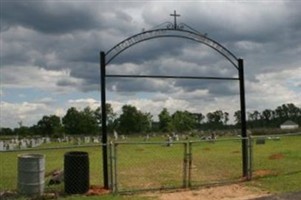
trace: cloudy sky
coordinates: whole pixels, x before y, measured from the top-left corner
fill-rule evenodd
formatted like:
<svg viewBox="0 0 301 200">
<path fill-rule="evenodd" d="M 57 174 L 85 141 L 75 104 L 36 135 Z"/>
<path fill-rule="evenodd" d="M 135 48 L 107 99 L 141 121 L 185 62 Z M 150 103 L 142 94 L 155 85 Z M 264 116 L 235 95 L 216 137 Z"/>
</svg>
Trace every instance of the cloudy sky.
<svg viewBox="0 0 301 200">
<path fill-rule="evenodd" d="M 274 109 L 279 105 L 286 103 L 293 103 L 301 108 L 301 1 L 149 1 L 125 1 L 67 0 L 63 1 L 53 0 L 49 1 L 33 0 L 1 0 L 1 73 L 0 104 L 1 108 L 0 127 L 17 127 L 20 121 L 27 126 L 33 125 L 44 115 L 55 114 L 62 117 L 68 108 L 74 106 L 80 109 L 86 106 L 97 107 L 100 103 L 100 87 L 99 52 L 108 50 L 121 41 L 144 30 L 149 30 L 165 22 L 174 22 L 170 15 L 175 9 L 182 16 L 178 18 L 178 23 L 184 23 L 222 44 L 237 56 L 244 59 L 245 67 L 246 106 L 248 111 L 261 110 L 267 108 Z M 113 105 L 115 112 L 119 112 L 122 105 L 131 104 L 146 112 L 150 112 L 155 116 L 165 107 L 172 112 L 176 110 L 185 110 L 205 113 L 219 109 L 232 113 L 240 108 L 239 101 L 239 89 L 237 81 L 229 81 L 162 79 L 123 79 L 107 78 L 107 101 Z M 107 72 L 111 74 L 179 75 L 192 76 L 218 76 L 237 77 L 237 71 L 229 62 L 216 52 L 202 44 L 179 38 L 162 38 L 137 44 L 121 54 L 107 66 Z"/>
</svg>

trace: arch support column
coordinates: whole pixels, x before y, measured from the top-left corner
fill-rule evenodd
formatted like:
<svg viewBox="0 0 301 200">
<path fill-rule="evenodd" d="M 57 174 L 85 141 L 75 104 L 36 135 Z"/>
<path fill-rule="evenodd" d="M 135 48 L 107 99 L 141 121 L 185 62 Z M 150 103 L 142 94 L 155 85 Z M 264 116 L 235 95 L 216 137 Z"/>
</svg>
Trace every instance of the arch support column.
<svg viewBox="0 0 301 200">
<path fill-rule="evenodd" d="M 244 76 L 244 64 L 243 59 L 238 59 L 238 63 L 239 79 L 240 93 L 240 97 L 241 123 L 241 127 L 242 147 L 242 167 L 243 177 L 247 177 L 248 175 L 248 166 L 249 162 L 248 153 L 248 144 L 246 126 L 246 115 L 245 96 Z"/>
<path fill-rule="evenodd" d="M 101 89 L 101 120 L 102 126 L 101 124 L 102 136 L 101 141 L 102 147 L 103 167 L 103 175 L 104 187 L 105 189 L 109 189 L 109 183 L 108 170 L 108 166 L 107 147 L 108 149 L 107 140 L 107 127 L 106 120 L 107 122 L 106 107 L 106 80 L 105 82 L 106 74 L 106 68 L 105 54 L 104 52 L 100 52 L 100 73 L 101 81 L 100 79 Z"/>
</svg>

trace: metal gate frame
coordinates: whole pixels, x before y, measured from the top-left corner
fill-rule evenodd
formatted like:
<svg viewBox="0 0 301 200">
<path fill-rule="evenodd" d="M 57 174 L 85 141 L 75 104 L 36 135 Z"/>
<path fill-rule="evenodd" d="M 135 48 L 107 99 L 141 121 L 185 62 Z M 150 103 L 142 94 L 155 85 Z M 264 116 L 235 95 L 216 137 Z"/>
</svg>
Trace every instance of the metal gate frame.
<svg viewBox="0 0 301 200">
<path fill-rule="evenodd" d="M 123 193 L 139 191 L 154 190 L 171 189 L 188 188 L 192 188 L 197 186 L 192 185 L 192 173 L 193 155 L 192 150 L 193 152 L 193 144 L 200 142 L 200 143 L 205 141 L 186 141 L 174 142 L 174 144 L 184 144 L 183 157 L 183 173 L 182 178 L 183 176 L 183 182 L 181 186 L 175 187 L 167 187 L 163 185 L 159 188 L 136 189 L 134 190 L 119 190 L 118 185 L 119 180 L 118 173 L 118 158 L 117 153 L 118 145 L 124 145 L 122 144 L 133 145 L 149 144 L 151 145 L 162 144 L 163 146 L 167 142 L 129 142 L 131 143 L 124 142 L 120 142 L 111 142 L 109 145 L 109 155 L 108 159 L 109 167 L 109 189 L 111 189 L 112 193 Z M 249 154 L 248 157 L 249 158 L 248 162 L 247 175 L 244 180 L 249 181 L 252 177 L 252 173 L 253 145 L 253 141 L 251 137 L 245 137 L 247 138 L 231 139 L 226 140 L 238 140 L 245 141 L 247 144 Z M 218 141 L 224 141 L 222 140 L 215 140 Z"/>
</svg>

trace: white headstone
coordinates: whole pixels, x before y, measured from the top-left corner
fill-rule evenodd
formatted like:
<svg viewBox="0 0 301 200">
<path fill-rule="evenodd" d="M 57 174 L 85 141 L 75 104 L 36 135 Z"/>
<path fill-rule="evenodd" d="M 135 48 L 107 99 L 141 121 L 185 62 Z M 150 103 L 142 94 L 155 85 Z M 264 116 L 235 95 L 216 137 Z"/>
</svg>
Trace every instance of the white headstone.
<svg viewBox="0 0 301 200">
<path fill-rule="evenodd" d="M 99 143 L 99 139 L 97 137 L 93 137 L 93 143 Z"/>
<path fill-rule="evenodd" d="M 0 141 L 0 151 L 4 151 L 4 142 L 2 141 Z"/>
<path fill-rule="evenodd" d="M 179 141 L 179 137 L 178 134 L 175 134 L 173 137 L 175 141 Z"/>
<path fill-rule="evenodd" d="M 29 140 L 31 141 L 31 147 L 36 147 L 37 145 L 36 144 L 36 140 L 34 139 Z"/>
<path fill-rule="evenodd" d="M 80 145 L 82 143 L 81 138 L 77 138 L 77 145 Z"/>
<path fill-rule="evenodd" d="M 26 149 L 27 148 L 27 144 L 25 140 L 22 139 L 20 142 L 20 149 Z"/>
<path fill-rule="evenodd" d="M 16 144 L 12 143 L 8 143 L 8 150 L 14 150 L 16 146 Z"/>
<path fill-rule="evenodd" d="M 118 138 L 118 134 L 114 129 L 114 139 L 117 140 Z"/>
<path fill-rule="evenodd" d="M 144 139 L 146 141 L 150 140 L 149 139 L 149 134 L 147 134 Z"/>
<path fill-rule="evenodd" d="M 90 137 L 87 137 L 87 135 L 84 139 L 85 143 L 90 143 Z"/>
</svg>

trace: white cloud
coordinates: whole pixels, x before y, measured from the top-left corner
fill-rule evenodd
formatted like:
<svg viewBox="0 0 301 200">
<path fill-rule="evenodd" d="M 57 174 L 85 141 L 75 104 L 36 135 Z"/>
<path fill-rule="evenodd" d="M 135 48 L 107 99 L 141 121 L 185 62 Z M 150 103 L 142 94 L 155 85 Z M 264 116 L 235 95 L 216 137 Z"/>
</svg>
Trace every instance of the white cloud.
<svg viewBox="0 0 301 200">
<path fill-rule="evenodd" d="M 301 67 L 293 69 L 285 70 L 278 72 L 272 72 L 268 73 L 260 74 L 256 76 L 256 82 L 246 82 L 247 98 L 247 107 L 252 110 L 258 109 L 273 108 L 280 105 L 287 103 L 294 103 L 295 105 L 300 107 L 301 105 L 300 98 L 301 100 L 301 88 L 295 85 L 301 81 Z"/>
<path fill-rule="evenodd" d="M 73 99 L 69 100 L 68 103 L 70 106 L 70 107 L 74 107 L 80 110 L 81 110 L 88 106 L 92 109 L 95 109 L 100 106 L 100 102 L 99 101 L 92 98 L 89 98 L 85 99 L 75 99 L 75 100 Z"/>
<path fill-rule="evenodd" d="M 8 66 L 1 68 L 1 85 L 2 89 L 15 88 L 36 88 L 42 90 L 48 90 L 54 92 L 66 93 L 67 92 L 75 91 L 79 85 L 81 85 L 83 81 L 70 76 L 70 70 L 62 70 L 58 71 L 48 70 L 41 68 L 33 66 Z M 68 82 L 68 84 L 64 86 L 62 85 L 58 88 L 58 84 L 62 82 Z M 73 83 L 74 87 L 70 87 Z"/>
<path fill-rule="evenodd" d="M 47 105 L 39 103 L 21 102 L 23 103 L 11 103 L 3 101 L 1 101 L 0 104 L 1 109 L 0 112 L 0 126 L 3 127 L 17 127 L 17 123 L 21 121 L 22 121 L 23 125 L 27 126 L 31 126 L 32 124 L 36 124 L 38 120 L 40 120 L 45 113 L 51 113 L 51 110 Z"/>
</svg>

